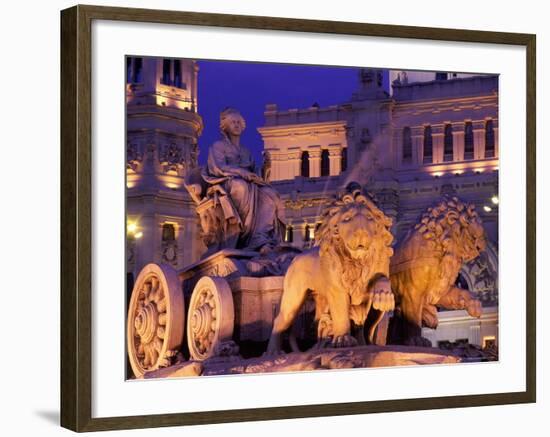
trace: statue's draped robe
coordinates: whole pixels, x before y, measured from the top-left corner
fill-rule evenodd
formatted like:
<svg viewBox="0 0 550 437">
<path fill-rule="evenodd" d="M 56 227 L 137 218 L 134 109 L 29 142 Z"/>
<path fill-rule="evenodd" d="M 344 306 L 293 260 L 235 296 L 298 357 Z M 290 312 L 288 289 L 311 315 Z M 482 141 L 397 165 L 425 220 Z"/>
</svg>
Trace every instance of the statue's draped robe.
<svg viewBox="0 0 550 437">
<path fill-rule="evenodd" d="M 244 147 L 233 144 L 225 138 L 214 143 L 209 150 L 207 167 L 203 175 L 204 180 L 210 185 L 221 185 L 229 197 L 240 218 L 241 232 L 237 244 L 237 248 L 257 250 L 268 244 L 274 246 L 282 241 L 284 212 L 284 208 L 277 192 L 267 184 L 247 181 L 238 174 L 239 169 L 243 169 L 249 172 L 254 172 L 255 165 L 249 150 Z"/>
</svg>

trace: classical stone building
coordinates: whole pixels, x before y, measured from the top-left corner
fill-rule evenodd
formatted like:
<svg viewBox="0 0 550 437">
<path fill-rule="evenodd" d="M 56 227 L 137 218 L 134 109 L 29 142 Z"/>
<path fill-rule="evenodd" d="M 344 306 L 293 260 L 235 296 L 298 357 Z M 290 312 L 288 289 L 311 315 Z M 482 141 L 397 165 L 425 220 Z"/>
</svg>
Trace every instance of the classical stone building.
<svg viewBox="0 0 550 437">
<path fill-rule="evenodd" d="M 457 341 L 480 345 L 488 341 L 497 341 L 498 271 L 498 77 L 490 75 L 455 75 L 443 73 L 390 72 L 391 92 L 383 87 L 383 70 L 361 69 L 359 77 L 359 87 L 347 103 L 326 107 L 313 106 L 301 109 L 279 110 L 275 104 L 266 104 L 265 125 L 258 129 L 263 138 L 265 154 L 270 157 L 270 179 L 285 201 L 288 226 L 286 234 L 286 241 L 298 247 L 310 247 L 324 205 L 331 196 L 352 180 L 364 184 L 376 195 L 383 210 L 394 219 L 394 235 L 399 239 L 416 223 L 421 213 L 445 194 L 453 194 L 475 205 L 483 220 L 490 242 L 486 254 L 463 269 L 458 280 L 461 286 L 479 294 L 485 307 L 485 316 L 480 320 L 469 318 L 463 311 L 442 313 L 440 328 L 434 332 L 426 330 L 425 335 L 435 343 Z"/>
<path fill-rule="evenodd" d="M 178 269 L 196 260 L 204 249 L 197 235 L 198 225 L 193 203 L 183 187 L 184 177 L 189 169 L 197 166 L 198 140 L 203 128 L 203 121 L 197 110 L 197 83 L 198 67 L 195 61 L 174 59 L 127 57 L 126 109 L 127 113 L 127 165 L 126 172 L 127 194 L 127 269 L 130 286 L 143 266 L 151 262 L 170 264 Z"/>
</svg>

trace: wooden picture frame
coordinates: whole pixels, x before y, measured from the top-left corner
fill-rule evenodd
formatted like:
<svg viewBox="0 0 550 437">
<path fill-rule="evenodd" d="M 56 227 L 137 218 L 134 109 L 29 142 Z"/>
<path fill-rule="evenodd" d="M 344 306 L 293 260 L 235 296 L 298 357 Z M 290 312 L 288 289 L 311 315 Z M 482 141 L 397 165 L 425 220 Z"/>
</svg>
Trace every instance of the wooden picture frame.
<svg viewBox="0 0 550 437">
<path fill-rule="evenodd" d="M 535 223 L 536 211 L 536 185 L 535 144 L 536 136 L 535 65 L 536 35 L 510 33 L 295 19 L 89 6 L 76 6 L 61 12 L 61 292 L 61 426 L 78 432 L 152 427 L 344 415 L 536 402 L 536 396 L 536 257 Z M 91 212 L 92 192 L 91 180 L 92 166 L 92 93 L 91 89 L 92 37 L 91 29 L 93 20 L 106 20 L 287 31 L 378 37 L 403 38 L 474 43 L 486 43 L 521 46 L 526 48 L 526 159 L 527 163 L 526 220 L 527 226 L 526 245 L 526 390 L 522 392 L 492 393 L 473 395 L 276 407 L 204 412 L 92 418 L 92 271 L 92 216 Z"/>
</svg>

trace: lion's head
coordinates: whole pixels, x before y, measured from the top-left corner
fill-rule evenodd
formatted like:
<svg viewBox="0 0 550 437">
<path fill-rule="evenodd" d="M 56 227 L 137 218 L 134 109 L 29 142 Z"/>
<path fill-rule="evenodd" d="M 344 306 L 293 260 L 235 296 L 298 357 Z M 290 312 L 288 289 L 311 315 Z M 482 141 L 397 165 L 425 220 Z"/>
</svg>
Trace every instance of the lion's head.
<svg viewBox="0 0 550 437">
<path fill-rule="evenodd" d="M 355 189 L 352 193 L 347 193 L 328 206 L 322 215 L 322 221 L 316 236 L 316 243 L 321 246 L 321 250 L 330 246 L 335 249 L 339 249 L 340 253 L 353 259 L 359 259 L 366 258 L 371 253 L 381 247 L 386 247 L 390 254 L 393 237 L 390 231 L 392 220 L 388 217 L 377 207 L 369 194 L 362 193 L 360 189 Z"/>
<path fill-rule="evenodd" d="M 366 291 L 366 286 L 375 274 L 389 275 L 389 260 L 394 251 L 391 247 L 393 236 L 390 231 L 392 220 L 383 213 L 375 204 L 371 195 L 357 187 L 333 202 L 323 211 L 321 224 L 316 236 L 316 245 L 319 245 L 321 258 L 327 260 L 332 269 L 336 269 L 341 276 L 343 283 L 359 294 Z"/>
<path fill-rule="evenodd" d="M 437 205 L 429 208 L 424 212 L 415 228 L 415 232 L 419 233 L 429 243 L 433 250 L 440 252 L 452 252 L 459 256 L 464 263 L 476 258 L 486 247 L 486 235 L 480 218 L 475 210 L 475 204 L 466 204 L 456 197 L 445 196 Z"/>
</svg>

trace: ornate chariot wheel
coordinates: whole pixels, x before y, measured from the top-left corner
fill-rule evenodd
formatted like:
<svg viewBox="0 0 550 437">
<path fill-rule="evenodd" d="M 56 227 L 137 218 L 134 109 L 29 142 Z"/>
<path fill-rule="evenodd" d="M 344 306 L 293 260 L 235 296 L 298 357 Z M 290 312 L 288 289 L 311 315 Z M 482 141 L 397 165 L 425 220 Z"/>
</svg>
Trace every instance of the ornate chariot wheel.
<svg viewBox="0 0 550 437">
<path fill-rule="evenodd" d="M 187 322 L 187 338 L 190 355 L 192 359 L 202 361 L 218 353 L 221 345 L 232 340 L 234 324 L 234 309 L 232 292 L 225 278 L 205 276 L 198 281 L 192 293 Z"/>
<path fill-rule="evenodd" d="M 183 339 L 183 333 L 185 318 L 183 294 L 180 282 L 174 269 L 167 265 L 160 265 L 152 263 L 145 266 L 138 275 L 132 293 L 128 312 L 127 329 L 127 343 L 129 360 L 136 378 L 141 378 L 146 372 L 169 366 L 178 351 Z"/>
</svg>

